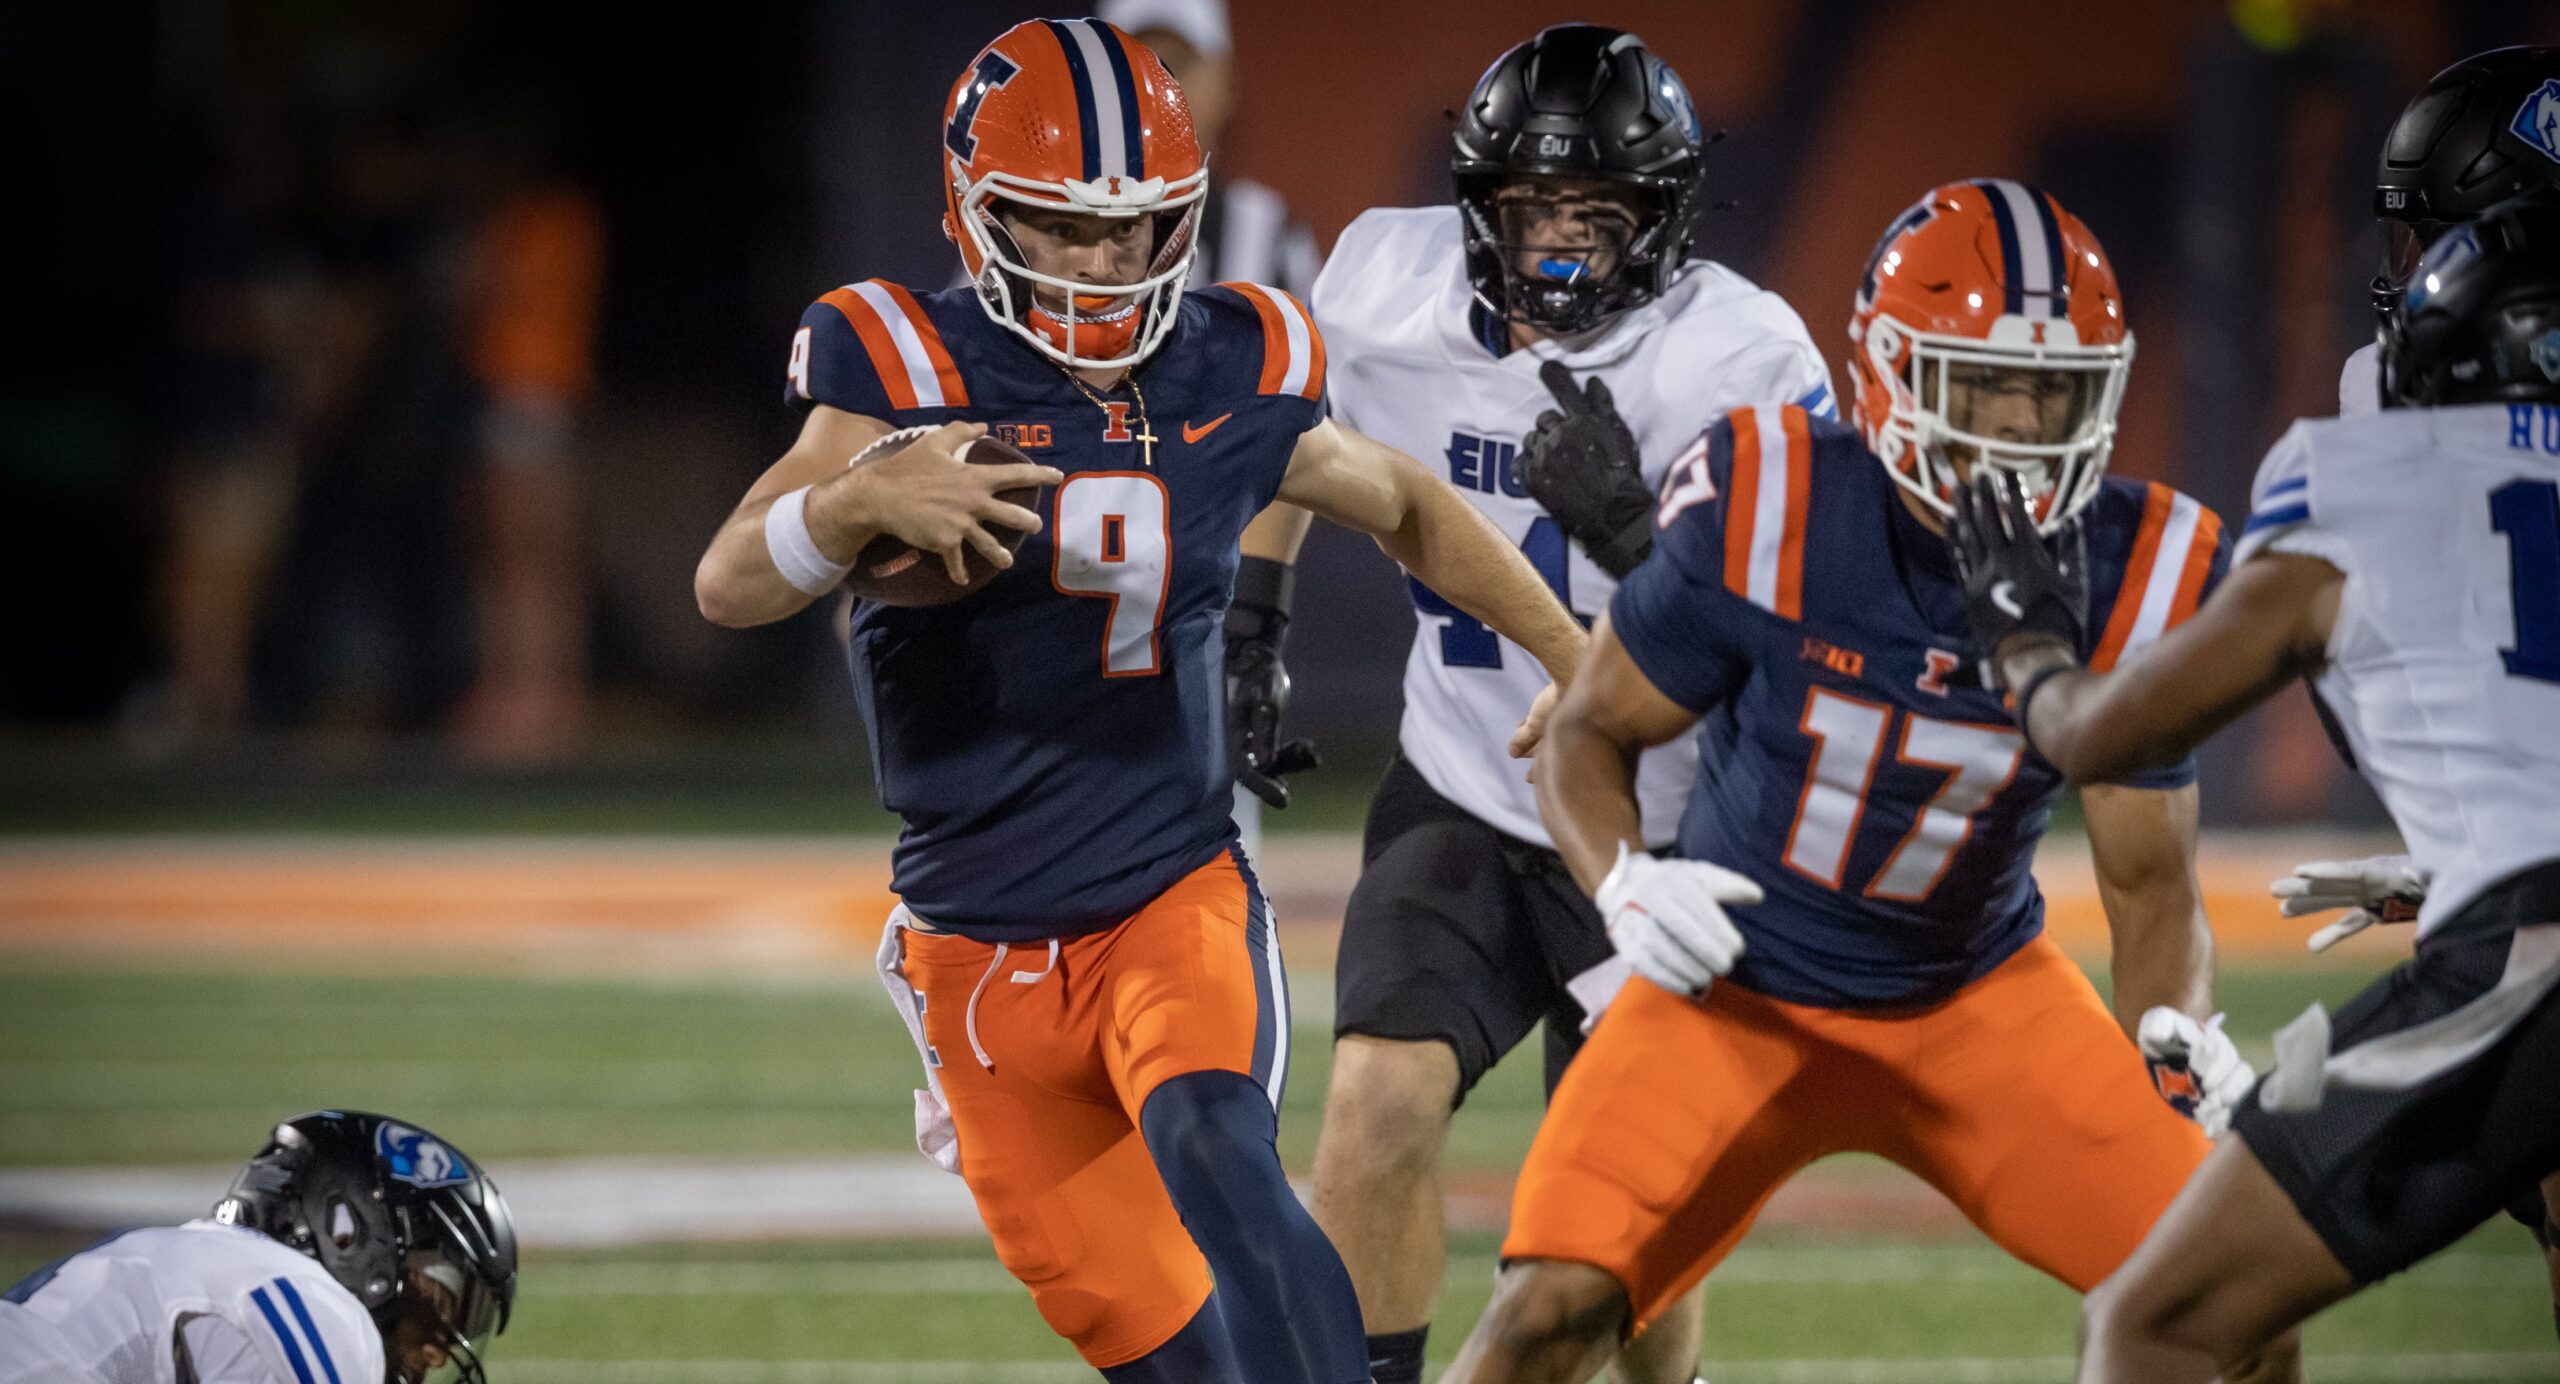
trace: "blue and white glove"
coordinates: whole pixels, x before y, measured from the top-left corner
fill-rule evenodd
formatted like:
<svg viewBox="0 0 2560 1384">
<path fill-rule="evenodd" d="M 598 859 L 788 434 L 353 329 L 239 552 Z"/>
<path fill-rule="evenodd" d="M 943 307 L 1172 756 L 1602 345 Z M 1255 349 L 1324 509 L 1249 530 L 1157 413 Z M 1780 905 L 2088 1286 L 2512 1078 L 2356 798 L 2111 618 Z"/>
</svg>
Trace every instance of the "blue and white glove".
<svg viewBox="0 0 2560 1384">
<path fill-rule="evenodd" d="M 2224 1015 L 2218 1013 L 2203 1024 L 2171 1006 L 2155 1006 L 2145 1013 L 2137 1029 L 2138 1042 L 2157 1090 L 2172 1107 L 2201 1125 L 2208 1137 L 2218 1139 L 2228 1130 L 2233 1110 L 2257 1082 L 2257 1072 L 2242 1057 L 2223 1030 Z"/>
<path fill-rule="evenodd" d="M 1676 994 L 1703 997 L 1714 979 L 1729 972 L 1744 950 L 1744 938 L 1723 909 L 1728 904 L 1756 905 L 1764 899 L 1761 888 L 1745 876 L 1707 862 L 1665 859 L 1628 851 L 1622 841 L 1615 863 L 1595 894 L 1595 903 L 1616 951 L 1637 974 Z"/>
<path fill-rule="evenodd" d="M 2270 893 L 2280 901 L 2281 915 L 2290 918 L 2344 908 L 2352 912 L 2314 933 L 2307 941 L 2308 950 L 2318 953 L 2375 924 L 2414 921 L 2431 883 L 2431 872 L 2405 855 L 2386 855 L 2357 860 L 2312 861 L 2297 865 L 2290 876 L 2270 883 Z"/>
</svg>

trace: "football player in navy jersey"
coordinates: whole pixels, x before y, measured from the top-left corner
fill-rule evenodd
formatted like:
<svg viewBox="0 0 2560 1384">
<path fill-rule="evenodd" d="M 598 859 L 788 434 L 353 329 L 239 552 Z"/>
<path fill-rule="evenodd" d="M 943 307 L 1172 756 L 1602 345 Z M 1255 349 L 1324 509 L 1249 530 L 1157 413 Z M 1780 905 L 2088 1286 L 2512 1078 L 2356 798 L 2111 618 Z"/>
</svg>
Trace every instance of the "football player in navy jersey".
<svg viewBox="0 0 2560 1384">
<path fill-rule="evenodd" d="M 1466 502 L 1412 459 L 1324 418 L 1324 344 L 1302 305 L 1283 291 L 1242 283 L 1185 292 L 1205 172 L 1178 88 L 1144 46 L 1093 20 L 1017 25 L 973 59 L 945 106 L 946 231 L 960 248 L 969 286 L 925 295 L 877 279 L 830 292 L 808 310 L 792 345 L 787 396 L 808 415 L 798 444 L 756 481 L 700 562 L 696 596 L 710 619 L 739 626 L 781 618 L 836 587 L 870 539 L 888 533 L 957 565 L 966 545 L 1008 570 L 944 607 L 856 609 L 849 650 L 882 800 L 903 818 L 880 968 L 928 1069 L 917 1112 L 920 1148 L 967 1180 L 999 1253 L 1054 1329 L 1113 1382 L 1235 1380 L 1348 1384 L 1368 1378 L 1358 1306 L 1337 1255 L 1290 1191 L 1273 1144 L 1289 1036 L 1284 979 L 1268 904 L 1234 836 L 1220 633 L 1246 522 L 1278 497 L 1362 532 L 1454 603 L 1521 644 L 1562 684 L 1586 640 L 1529 562 Z M 991 431 L 1040 461 L 1030 466 L 967 466 L 955 452 Z M 898 428 L 923 429 L 904 449 L 853 469 L 847 459 Z M 1033 512 L 995 498 L 1006 487 L 1045 485 Z M 1539 703 L 1513 746 L 1525 755 L 1549 702 Z M 988 524 L 1030 533 L 1008 556 Z"/>
<path fill-rule="evenodd" d="M 2194 876 L 2194 768 L 2185 762 L 2084 790 L 2091 854 L 2113 934 L 2113 1012 L 2043 929 L 2043 902 L 2028 869 L 2062 778 L 2032 752 L 1978 667 L 1946 524 L 1961 476 L 1979 467 L 2017 475 L 2093 598 L 2089 662 L 2113 665 L 2190 616 L 2227 561 L 2218 520 L 2177 491 L 2104 475 L 2132 347 L 2113 274 L 2093 235 L 2040 191 L 2000 179 L 1938 187 L 1893 222 L 1873 254 L 1851 325 L 1856 430 L 1781 405 L 1736 409 L 1672 467 L 1660 498 L 1653 555 L 1621 585 L 1538 755 L 1539 806 L 1562 854 L 1634 971 L 1564 1076 L 1518 1182 L 1497 1293 L 1447 1381 L 1579 1380 L 1729 1254 L 1777 1186 L 1814 1159 L 1854 1149 L 1890 1158 L 1933 1184 L 2010 1253 L 2085 1292 L 2123 1261 L 2208 1151 L 2207 1123 L 2222 1119 L 2249 1075 L 2209 1013 L 2211 943 Z M 1676 860 L 1648 854 L 1631 771 L 1641 750 L 1689 733 L 1703 719 L 1717 771 L 1700 779 L 1681 822 Z"/>
</svg>

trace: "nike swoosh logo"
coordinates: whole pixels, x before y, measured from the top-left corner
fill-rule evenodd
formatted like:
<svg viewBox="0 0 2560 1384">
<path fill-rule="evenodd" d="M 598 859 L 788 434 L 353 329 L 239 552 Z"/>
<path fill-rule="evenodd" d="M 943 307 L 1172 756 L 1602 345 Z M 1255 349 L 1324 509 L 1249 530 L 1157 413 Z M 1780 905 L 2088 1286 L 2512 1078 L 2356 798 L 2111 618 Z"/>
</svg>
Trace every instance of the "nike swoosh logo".
<svg viewBox="0 0 2560 1384">
<path fill-rule="evenodd" d="M 1182 434 L 1185 444 L 1196 444 L 1232 417 L 1232 413 L 1220 415 L 1206 424 L 1196 427 L 1187 421 L 1182 425 Z"/>
<path fill-rule="evenodd" d="M 1999 610 L 2013 618 L 2023 618 L 2023 611 L 2016 598 L 2014 584 L 2003 579 L 1995 585 L 1989 594 L 1992 602 Z"/>
</svg>

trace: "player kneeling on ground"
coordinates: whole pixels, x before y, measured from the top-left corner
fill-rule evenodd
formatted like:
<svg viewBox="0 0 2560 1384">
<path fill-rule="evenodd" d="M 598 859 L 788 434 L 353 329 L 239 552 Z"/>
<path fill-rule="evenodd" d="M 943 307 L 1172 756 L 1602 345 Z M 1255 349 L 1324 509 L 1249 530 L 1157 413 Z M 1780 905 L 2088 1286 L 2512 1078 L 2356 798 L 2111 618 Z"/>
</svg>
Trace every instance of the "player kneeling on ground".
<svg viewBox="0 0 2560 1384">
<path fill-rule="evenodd" d="M 484 1343 L 505 1329 L 515 1293 L 517 1262 L 512 1216 L 497 1189 L 471 1159 L 422 1129 L 372 1114 L 328 1110 L 281 1123 L 207 1219 L 129 1232 L 41 1269 L 0 1294 L 0 1384 L 482 1384 Z"/>
<path fill-rule="evenodd" d="M 2299 676 L 2309 676 L 2426 877 L 2416 956 L 2356 996 L 2333 1020 L 2317 1007 L 2277 1035 L 2277 1066 L 2236 1112 L 2233 1129 L 2124 1266 L 2085 1305 L 2083 1384 L 2200 1382 L 2322 1308 L 2453 1243 L 2560 1167 L 2560 855 L 2554 848 L 2560 778 L 2560 196 L 2541 191 L 2438 238 L 2414 272 L 2380 351 L 2387 409 L 2369 417 L 2297 422 L 2262 464 L 2233 576 L 2191 622 L 2112 675 L 2082 668 L 2079 595 L 2050 552 L 2023 529 L 2016 495 L 1984 486 L 1968 493 L 1961 537 L 1971 570 L 1969 612 L 2036 748 L 2072 779 L 2103 778 L 2178 755 Z"/>
</svg>

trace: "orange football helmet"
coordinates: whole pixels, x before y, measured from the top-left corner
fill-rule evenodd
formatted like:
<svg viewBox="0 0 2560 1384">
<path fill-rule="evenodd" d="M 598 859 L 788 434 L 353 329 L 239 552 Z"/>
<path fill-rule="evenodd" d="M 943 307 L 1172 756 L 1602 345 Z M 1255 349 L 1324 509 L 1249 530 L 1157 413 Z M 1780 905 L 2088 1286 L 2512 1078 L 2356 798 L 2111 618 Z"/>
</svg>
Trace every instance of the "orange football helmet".
<svg viewBox="0 0 2560 1384">
<path fill-rule="evenodd" d="M 1951 451 L 2018 474 L 2046 534 L 2066 525 L 2094 497 L 2111 451 L 2134 345 L 2111 264 L 2093 234 L 2047 194 L 2014 181 L 1985 179 L 1939 186 L 1898 217 L 1872 251 L 1851 319 L 1851 363 L 1856 424 L 1897 483 L 1942 517 L 1950 516 L 1957 475 Z M 2054 436 L 2038 442 L 1998 437 L 1957 427 L 1949 412 L 1949 369 L 1965 366 L 2040 372 L 2063 409 Z"/>
<path fill-rule="evenodd" d="M 1194 255 L 1207 174 L 1185 98 L 1153 51 L 1110 25 L 1090 19 L 1030 20 L 1009 30 L 980 52 L 952 87 L 944 112 L 945 232 L 955 242 L 984 311 L 1051 359 L 1071 368 L 1127 367 L 1145 359 L 1169 333 Z M 1107 218 L 1151 218 L 1154 232 L 1149 267 L 1135 284 L 1101 286 L 1033 271 L 991 203 L 997 200 Z M 1053 290 L 1054 307 L 1041 301 L 1041 288 Z"/>
</svg>

